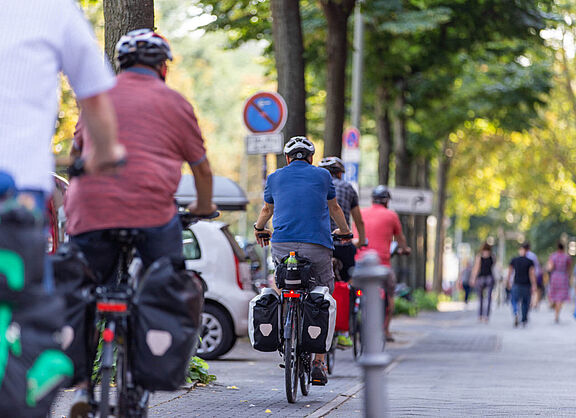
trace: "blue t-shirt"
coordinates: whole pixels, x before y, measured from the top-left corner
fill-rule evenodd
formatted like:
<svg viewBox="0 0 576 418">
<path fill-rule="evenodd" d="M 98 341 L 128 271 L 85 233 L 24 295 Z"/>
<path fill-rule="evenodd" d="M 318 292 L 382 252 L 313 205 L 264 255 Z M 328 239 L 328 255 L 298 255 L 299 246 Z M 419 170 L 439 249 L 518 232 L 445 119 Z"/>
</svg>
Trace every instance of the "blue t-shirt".
<svg viewBox="0 0 576 418">
<path fill-rule="evenodd" d="M 268 176 L 263 199 L 270 204 L 274 204 L 273 231 L 271 242 L 301 242 L 317 244 L 333 249 L 330 225 L 330 217 L 327 201 L 336 198 L 334 185 L 330 174 L 326 169 L 316 167 L 304 161 L 296 160 Z"/>
</svg>

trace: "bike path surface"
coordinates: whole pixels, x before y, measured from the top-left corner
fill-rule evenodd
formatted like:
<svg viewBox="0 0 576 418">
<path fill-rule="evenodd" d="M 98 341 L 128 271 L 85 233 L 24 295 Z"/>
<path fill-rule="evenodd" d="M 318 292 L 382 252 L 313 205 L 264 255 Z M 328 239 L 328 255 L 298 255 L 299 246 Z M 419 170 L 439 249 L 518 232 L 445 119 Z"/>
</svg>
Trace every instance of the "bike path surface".
<svg viewBox="0 0 576 418">
<path fill-rule="evenodd" d="M 247 339 L 240 339 L 233 350 L 220 360 L 209 361 L 210 373 L 217 376 L 217 381 L 207 386 L 172 392 L 160 392 L 153 395 L 150 402 L 149 417 L 267 417 L 271 416 L 294 417 L 306 416 L 321 408 L 341 394 L 357 387 L 360 383 L 361 372 L 353 360 L 352 350 L 337 350 L 335 368 L 327 386 L 311 386 L 309 396 L 303 397 L 299 389 L 297 403 L 289 404 L 286 399 L 284 381 L 284 370 L 277 365 L 282 361 L 278 353 L 262 353 L 254 350 Z M 73 397 L 73 391 L 63 391 L 53 407 L 51 416 L 60 418 L 67 416 Z"/>
<path fill-rule="evenodd" d="M 386 377 L 386 391 L 387 409 L 377 416 L 402 417 L 422 416 L 429 417 L 531 417 L 535 416 L 556 417 L 576 417 L 576 322 L 572 316 L 573 306 L 564 307 L 559 325 L 554 323 L 552 312 L 544 302 L 538 311 L 531 313 L 530 322 L 526 328 L 513 328 L 510 307 L 505 305 L 494 309 L 489 324 L 478 323 L 474 304 L 467 311 L 456 305 L 459 310 L 451 312 L 421 313 L 418 318 L 393 321 L 391 329 L 400 331 L 397 339 L 402 342 L 404 332 L 416 337 L 403 348 L 391 343 L 388 351 L 397 358 Z M 317 416 L 340 417 L 361 416 L 363 406 L 362 393 L 362 388 Z"/>
</svg>

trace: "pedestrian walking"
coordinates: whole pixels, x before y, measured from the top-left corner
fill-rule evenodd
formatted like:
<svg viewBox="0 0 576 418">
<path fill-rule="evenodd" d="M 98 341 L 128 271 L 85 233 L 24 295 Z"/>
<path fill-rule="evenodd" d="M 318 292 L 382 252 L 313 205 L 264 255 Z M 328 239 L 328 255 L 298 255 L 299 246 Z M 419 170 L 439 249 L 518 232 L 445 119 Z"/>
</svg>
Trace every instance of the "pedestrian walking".
<svg viewBox="0 0 576 418">
<path fill-rule="evenodd" d="M 460 274 L 459 281 L 461 286 L 464 291 L 464 300 L 465 304 L 468 304 L 472 288 L 470 280 L 472 273 L 472 266 L 469 260 L 464 261 L 464 267 Z"/>
<path fill-rule="evenodd" d="M 526 257 L 533 261 L 534 265 L 537 285 L 537 290 L 534 295 L 532 302 L 532 308 L 536 309 L 539 307 L 540 301 L 544 298 L 545 291 L 542 268 L 537 256 L 534 252 L 531 251 L 530 243 L 524 243 L 523 245 L 526 250 Z"/>
<path fill-rule="evenodd" d="M 492 294 L 495 282 L 494 278 L 493 269 L 495 261 L 492 251 L 492 247 L 488 243 L 484 243 L 479 254 L 476 257 L 474 266 L 472 270 L 471 285 L 476 288 L 476 290 L 479 300 L 479 322 L 488 322 L 491 308 Z"/>
<path fill-rule="evenodd" d="M 570 256 L 565 253 L 563 244 L 560 241 L 557 246 L 557 251 L 552 254 L 548 260 L 547 267 L 550 275 L 549 288 L 549 298 L 555 312 L 555 322 L 558 323 L 561 309 L 564 302 L 569 301 L 570 295 L 571 260 Z"/>
<path fill-rule="evenodd" d="M 527 324 L 531 298 L 532 293 L 537 290 L 534 262 L 526 257 L 527 249 L 522 245 L 518 251 L 519 255 L 510 261 L 507 279 L 507 287 L 511 289 L 511 301 L 514 318 L 514 327 L 517 327 L 519 323 L 518 310 L 518 305 L 521 304 L 521 321 L 524 328 Z M 512 276 L 514 273 L 514 283 L 512 287 Z"/>
</svg>

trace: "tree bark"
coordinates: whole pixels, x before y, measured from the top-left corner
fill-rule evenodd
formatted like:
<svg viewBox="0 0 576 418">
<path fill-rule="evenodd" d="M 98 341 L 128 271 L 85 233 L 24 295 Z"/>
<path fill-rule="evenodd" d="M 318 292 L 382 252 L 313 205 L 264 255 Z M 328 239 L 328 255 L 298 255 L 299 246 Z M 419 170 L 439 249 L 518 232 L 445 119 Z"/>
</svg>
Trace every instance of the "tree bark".
<svg viewBox="0 0 576 418">
<path fill-rule="evenodd" d="M 115 71 L 119 71 L 115 58 L 115 47 L 121 36 L 132 30 L 144 28 L 154 29 L 154 0 L 104 0 L 105 40 L 105 51 Z"/>
<path fill-rule="evenodd" d="M 341 156 L 342 146 L 342 137 L 345 115 L 346 69 L 348 50 L 347 25 L 349 17 L 355 5 L 355 0 L 322 0 L 321 3 L 327 22 L 328 33 L 326 46 L 327 50 L 327 75 L 326 98 L 325 130 L 324 135 L 324 155 Z"/>
<path fill-rule="evenodd" d="M 389 97 L 388 90 L 383 83 L 377 87 L 375 108 L 376 114 L 379 158 L 378 171 L 379 184 L 388 185 L 390 178 L 390 160 L 392 153 L 392 130 L 389 112 Z"/>
<path fill-rule="evenodd" d="M 433 284 L 433 290 L 440 293 L 443 289 L 442 287 L 443 279 L 443 265 L 444 243 L 445 232 L 444 223 L 445 207 L 447 195 L 446 187 L 451 160 L 452 150 L 448 139 L 446 138 L 443 145 L 442 153 L 439 158 L 438 172 L 437 177 L 438 186 L 437 195 L 437 207 L 436 216 L 437 220 L 436 229 Z"/>
<path fill-rule="evenodd" d="M 292 136 L 306 135 L 306 97 L 304 52 L 299 0 L 271 0 L 270 6 L 273 19 L 273 31 L 274 49 L 278 79 L 278 92 L 286 101 L 288 112 L 288 118 L 283 132 L 285 142 Z M 285 159 L 283 155 L 277 155 L 277 167 L 285 166 Z"/>
<path fill-rule="evenodd" d="M 396 165 L 395 180 L 397 186 L 408 186 L 412 185 L 411 166 L 411 157 L 407 145 L 406 119 L 404 114 L 405 102 L 405 82 L 403 79 L 397 82 L 397 95 L 394 101 L 393 132 L 394 132 L 394 149 Z"/>
</svg>

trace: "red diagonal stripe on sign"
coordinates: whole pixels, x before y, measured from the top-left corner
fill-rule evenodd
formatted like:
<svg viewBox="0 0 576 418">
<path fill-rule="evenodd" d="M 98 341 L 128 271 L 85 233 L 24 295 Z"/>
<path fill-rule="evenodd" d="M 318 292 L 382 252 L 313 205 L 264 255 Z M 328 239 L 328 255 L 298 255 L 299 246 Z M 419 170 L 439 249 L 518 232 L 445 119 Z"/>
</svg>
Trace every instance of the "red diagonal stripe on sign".
<svg viewBox="0 0 576 418">
<path fill-rule="evenodd" d="M 263 109 L 260 108 L 256 102 L 252 102 L 251 104 L 261 116 L 273 126 L 275 126 L 277 123 L 270 118 Z"/>
</svg>

